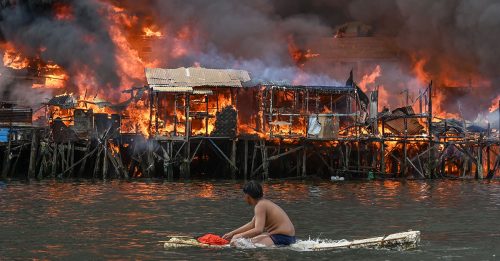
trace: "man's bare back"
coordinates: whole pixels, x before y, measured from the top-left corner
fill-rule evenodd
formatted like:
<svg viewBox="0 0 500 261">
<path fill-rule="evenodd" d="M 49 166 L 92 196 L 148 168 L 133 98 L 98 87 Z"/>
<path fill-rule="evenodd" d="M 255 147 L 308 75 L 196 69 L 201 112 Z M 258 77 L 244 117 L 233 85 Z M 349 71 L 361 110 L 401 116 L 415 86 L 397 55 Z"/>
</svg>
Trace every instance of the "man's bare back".
<svg viewBox="0 0 500 261">
<path fill-rule="evenodd" d="M 261 208 L 265 214 L 265 222 L 264 226 L 265 232 L 271 235 L 275 234 L 279 234 L 291 236 L 295 236 L 295 230 L 293 225 L 291 221 L 288 216 L 283 209 L 270 200 L 265 199 L 261 199 L 255 206 L 255 211 L 256 213 L 258 208 Z"/>
<path fill-rule="evenodd" d="M 254 216 L 252 220 L 246 224 L 224 235 L 223 238 L 230 240 L 232 245 L 237 238 L 249 238 L 252 242 L 267 246 L 278 245 L 289 245 L 295 243 L 295 229 L 290 219 L 283 209 L 271 201 L 263 198 L 263 193 L 261 185 L 253 180 L 244 185 L 245 199 L 249 205 L 254 206 Z"/>
</svg>

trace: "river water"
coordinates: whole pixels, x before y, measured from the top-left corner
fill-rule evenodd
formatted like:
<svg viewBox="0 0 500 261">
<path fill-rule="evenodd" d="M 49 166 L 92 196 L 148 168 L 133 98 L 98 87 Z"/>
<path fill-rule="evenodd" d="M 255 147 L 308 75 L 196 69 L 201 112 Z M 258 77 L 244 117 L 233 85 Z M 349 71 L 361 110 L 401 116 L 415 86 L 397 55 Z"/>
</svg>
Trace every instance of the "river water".
<svg viewBox="0 0 500 261">
<path fill-rule="evenodd" d="M 218 260 L 355 260 L 491 260 L 500 259 L 500 181 L 485 182 L 449 180 L 433 181 L 375 181 L 371 182 L 279 181 L 266 183 L 264 189 L 266 196 L 280 205 L 287 211 L 295 225 L 298 238 L 347 239 L 362 238 L 409 230 L 420 230 L 422 234 L 421 243 L 418 249 L 410 251 L 372 250 L 339 250 L 323 252 L 298 252 L 280 249 L 268 250 L 238 249 L 213 250 L 189 248 L 165 250 L 159 242 L 169 235 L 200 235 L 208 232 L 222 234 L 248 221 L 253 213 L 251 208 L 242 200 L 241 183 L 212 181 L 171 183 L 161 181 L 139 182 L 114 181 L 110 182 L 65 182 L 47 181 L 29 184 L 11 183 L 0 186 L 0 259 L 39 259 L 96 260 L 107 259 Z"/>
</svg>

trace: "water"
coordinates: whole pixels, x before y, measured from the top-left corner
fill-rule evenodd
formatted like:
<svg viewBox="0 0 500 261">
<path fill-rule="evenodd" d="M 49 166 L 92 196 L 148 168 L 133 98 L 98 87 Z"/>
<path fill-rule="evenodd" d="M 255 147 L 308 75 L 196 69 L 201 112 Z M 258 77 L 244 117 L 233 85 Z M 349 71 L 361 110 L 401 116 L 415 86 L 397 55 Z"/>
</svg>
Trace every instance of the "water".
<svg viewBox="0 0 500 261">
<path fill-rule="evenodd" d="M 225 259 L 256 260 L 432 260 L 493 260 L 500 255 L 500 181 L 486 182 L 445 180 L 438 181 L 312 182 L 278 182 L 265 184 L 265 192 L 268 197 L 282 206 L 289 214 L 296 227 L 298 238 L 351 239 L 375 236 L 414 229 L 422 232 L 421 247 L 412 251 L 368 250 L 338 250 L 326 252 L 298 252 L 287 250 L 237 249 L 214 250 L 190 248 L 166 250 L 158 242 L 173 234 L 201 235 L 208 232 L 222 234 L 246 222 L 251 218 L 252 209 L 243 202 L 240 183 L 222 182 L 165 183 L 161 182 L 68 182 L 64 183 L 50 181 L 28 184 L 10 183 L 0 188 L 0 259 L 69 259 L 73 260 L 104 259 L 219 260 Z"/>
</svg>

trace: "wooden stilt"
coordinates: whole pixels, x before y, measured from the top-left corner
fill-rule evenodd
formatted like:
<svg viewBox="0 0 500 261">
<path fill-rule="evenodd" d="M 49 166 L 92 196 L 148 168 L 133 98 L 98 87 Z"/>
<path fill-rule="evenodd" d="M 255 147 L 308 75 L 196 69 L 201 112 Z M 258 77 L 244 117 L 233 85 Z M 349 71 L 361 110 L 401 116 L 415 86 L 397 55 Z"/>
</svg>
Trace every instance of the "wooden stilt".
<svg viewBox="0 0 500 261">
<path fill-rule="evenodd" d="M 255 170 L 255 162 L 257 154 L 258 147 L 259 147 L 254 140 L 253 144 L 254 142 L 254 147 L 252 155 L 251 170 L 250 172 L 252 175 L 250 178 L 252 178 L 253 177 L 253 174 Z"/>
<path fill-rule="evenodd" d="M 302 157 L 300 153 L 296 153 L 296 176 L 299 177 L 301 176 L 301 157 Z"/>
<path fill-rule="evenodd" d="M 86 158 L 85 156 L 80 166 L 79 172 L 77 177 L 80 178 L 82 177 L 85 171 L 86 164 L 87 160 L 87 156 Z M 85 153 L 88 154 L 90 150 L 91 142 L 92 141 L 88 140 L 86 142 L 86 146 Z"/>
<path fill-rule="evenodd" d="M 237 140 L 235 139 L 232 140 L 231 153 L 231 161 L 233 166 L 236 166 L 236 162 L 237 144 Z M 231 168 L 231 177 L 232 179 L 236 179 L 236 169 L 232 167 Z"/>
<path fill-rule="evenodd" d="M 69 165 L 72 166 L 74 165 L 74 161 L 75 157 L 74 159 L 75 149 L 75 143 L 71 143 L 70 154 Z M 71 167 L 69 171 L 69 176 L 72 177 L 73 177 L 74 173 L 74 167 Z"/>
<path fill-rule="evenodd" d="M 246 138 L 244 141 L 244 180 L 246 181 L 248 177 L 248 141 Z"/>
<path fill-rule="evenodd" d="M 46 157 L 47 153 L 46 149 L 47 147 L 46 143 L 41 143 L 40 146 L 40 154 L 41 156 L 39 157 L 40 163 L 40 167 L 37 174 L 37 179 L 40 180 L 43 178 L 43 174 L 46 173 L 47 173 L 47 162 Z"/>
<path fill-rule="evenodd" d="M 102 161 L 103 159 L 103 166 L 102 173 L 103 180 L 106 180 L 108 177 L 108 142 L 109 141 L 105 140 L 103 145 L 103 149 L 104 155 Z"/>
<path fill-rule="evenodd" d="M 19 151 L 17 155 L 15 156 L 15 160 L 13 165 L 11 165 L 10 172 L 10 177 L 14 177 L 14 176 L 16 173 L 17 166 L 23 150 L 24 144 L 19 147 L 18 148 Z M 27 180 L 27 177 L 23 177 L 26 178 Z"/>
<path fill-rule="evenodd" d="M 489 144 L 486 148 L 486 153 L 487 169 L 487 174 L 488 176 L 491 170 L 490 161 L 491 160 L 490 153 L 490 148 Z"/>
<path fill-rule="evenodd" d="M 168 181 L 172 181 L 173 179 L 173 170 L 171 164 L 171 158 L 169 153 L 170 149 L 170 146 L 171 142 L 168 142 L 166 146 L 166 150 L 164 149 L 162 145 L 163 157 L 163 163 L 164 173 Z"/>
<path fill-rule="evenodd" d="M 154 150 L 155 145 L 153 140 L 151 138 L 149 141 L 148 139 L 147 154 L 147 177 L 150 178 L 154 176 L 155 172 L 155 162 L 153 154 L 155 149 Z"/>
<path fill-rule="evenodd" d="M 38 131 L 35 129 L 33 129 L 32 134 L 32 140 L 31 144 L 30 157 L 28 173 L 28 179 L 31 179 L 35 178 L 35 174 L 36 168 L 37 159 L 38 143 L 39 143 L 38 138 Z"/>
<path fill-rule="evenodd" d="M 302 157 L 302 177 L 306 177 L 307 175 L 307 149 L 306 145 L 304 145 Z"/>
<path fill-rule="evenodd" d="M 54 143 L 53 155 L 52 164 L 51 178 L 55 178 L 57 170 L 57 166 L 58 150 L 58 144 L 56 143 Z"/>
<path fill-rule="evenodd" d="M 4 158 L 2 168 L 2 179 L 6 179 L 8 175 L 10 169 L 11 147 L 12 138 L 11 129 L 9 131 L 8 138 L 8 142 L 7 147 L 4 154 Z"/>
<path fill-rule="evenodd" d="M 264 140 L 263 139 L 260 143 L 261 154 L 262 158 L 263 175 L 263 179 L 266 180 L 269 178 L 269 164 L 267 154 L 268 156 L 266 144 Z"/>
<path fill-rule="evenodd" d="M 483 151 L 482 151 L 483 149 L 481 145 L 479 145 L 478 148 L 477 166 L 478 179 L 482 180 L 483 178 Z"/>
<path fill-rule="evenodd" d="M 102 157 L 101 155 L 102 151 L 102 147 L 99 147 L 97 155 L 95 162 L 95 164 L 92 178 L 95 179 L 100 173 L 100 168 L 101 162 L 100 162 Z"/>
</svg>

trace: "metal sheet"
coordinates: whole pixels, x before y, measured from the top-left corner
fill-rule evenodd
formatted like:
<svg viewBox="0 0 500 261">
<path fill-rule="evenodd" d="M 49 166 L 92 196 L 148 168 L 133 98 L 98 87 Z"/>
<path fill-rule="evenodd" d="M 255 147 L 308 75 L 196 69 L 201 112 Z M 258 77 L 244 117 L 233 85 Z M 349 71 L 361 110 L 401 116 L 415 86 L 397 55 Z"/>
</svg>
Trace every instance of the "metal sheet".
<svg viewBox="0 0 500 261">
<path fill-rule="evenodd" d="M 168 87 L 156 86 L 152 86 L 152 90 L 155 92 L 160 92 L 179 93 L 189 93 L 193 92 L 193 88 L 191 87 Z"/>
<path fill-rule="evenodd" d="M 200 87 L 204 86 L 223 87 L 242 87 L 242 82 L 246 82 L 250 80 L 249 72 L 242 70 L 220 69 L 192 68 L 194 67 L 187 68 L 182 67 L 175 69 L 146 68 L 145 72 L 148 85 L 155 87 Z"/>
</svg>

